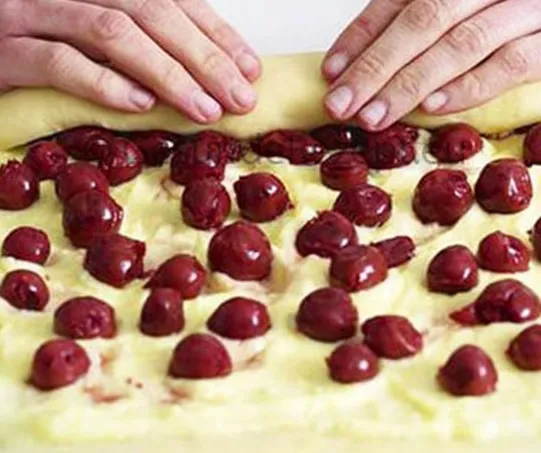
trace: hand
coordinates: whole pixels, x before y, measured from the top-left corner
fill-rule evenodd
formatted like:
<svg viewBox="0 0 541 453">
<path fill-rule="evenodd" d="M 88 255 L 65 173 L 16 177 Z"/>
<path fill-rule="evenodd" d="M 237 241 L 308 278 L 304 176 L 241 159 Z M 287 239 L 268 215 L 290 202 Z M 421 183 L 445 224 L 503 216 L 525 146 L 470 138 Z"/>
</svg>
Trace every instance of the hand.
<svg viewBox="0 0 541 453">
<path fill-rule="evenodd" d="M 231 27 L 218 17 L 205 0 L 0 0 L 0 91 L 26 86 L 51 86 L 117 109 L 133 112 L 149 111 L 158 97 L 199 123 L 216 122 L 222 115 L 224 109 L 237 114 L 246 113 L 254 108 L 257 99 L 250 83 L 259 77 L 261 69 L 257 56 Z"/>
<path fill-rule="evenodd" d="M 323 63 L 323 74 L 333 83 L 325 102 L 330 114 L 338 120 L 355 119 L 368 130 L 380 130 L 387 127 L 421 104 L 425 111 L 437 114 L 456 112 L 478 105 L 487 101 L 515 85 L 541 79 L 541 0 L 373 0 L 366 10 L 353 22 L 332 47 Z"/>
</svg>

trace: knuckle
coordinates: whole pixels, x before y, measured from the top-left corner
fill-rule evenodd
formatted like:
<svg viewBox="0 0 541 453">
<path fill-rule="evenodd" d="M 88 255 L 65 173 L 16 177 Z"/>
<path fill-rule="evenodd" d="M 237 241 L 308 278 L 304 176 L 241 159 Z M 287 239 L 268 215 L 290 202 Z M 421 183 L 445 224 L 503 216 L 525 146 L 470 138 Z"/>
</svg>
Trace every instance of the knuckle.
<svg viewBox="0 0 541 453">
<path fill-rule="evenodd" d="M 422 90 L 422 82 L 417 74 L 410 71 L 404 71 L 397 77 L 396 84 L 396 89 L 400 92 L 406 95 L 411 99 L 420 99 Z"/>
<path fill-rule="evenodd" d="M 178 94 L 175 94 L 178 89 L 179 85 L 182 86 L 186 77 L 184 72 L 180 66 L 172 62 L 171 61 L 161 72 L 157 83 L 167 91 L 172 93 L 176 96 Z"/>
<path fill-rule="evenodd" d="M 378 78 L 382 76 L 385 72 L 385 62 L 381 55 L 374 52 L 367 52 L 362 58 L 360 64 L 353 67 L 354 77 L 359 76 L 365 76 L 367 75 L 374 78 Z"/>
<path fill-rule="evenodd" d="M 30 2 L 27 0 L 23 1 L 17 0 L 2 0 L 0 7 L 0 36 L 8 36 L 14 33 L 23 16 L 23 8 Z"/>
<path fill-rule="evenodd" d="M 171 0 L 138 0 L 135 10 L 135 15 L 139 18 L 144 21 L 152 20 L 153 18 L 161 15 L 171 10 L 172 4 Z"/>
<path fill-rule="evenodd" d="M 132 27 L 132 22 L 128 15 L 122 12 L 114 10 L 106 10 L 98 15 L 93 25 L 95 38 L 99 41 L 112 41 L 124 39 L 126 36 L 130 34 Z"/>
<path fill-rule="evenodd" d="M 218 50 L 212 50 L 207 54 L 203 57 L 201 65 L 201 71 L 205 74 L 207 74 L 215 76 L 223 72 L 223 68 L 227 66 L 227 59 L 223 53 Z"/>
<path fill-rule="evenodd" d="M 211 29 L 209 34 L 211 35 L 216 42 L 223 43 L 228 42 L 235 38 L 236 34 L 233 29 L 230 25 L 222 21 L 218 21 Z"/>
<path fill-rule="evenodd" d="M 71 49 L 68 44 L 60 43 L 55 43 L 48 46 L 42 54 L 45 63 L 44 64 L 46 73 L 53 76 L 68 74 L 71 68 Z"/>
<path fill-rule="evenodd" d="M 489 30 L 488 26 L 479 18 L 462 24 L 450 31 L 446 39 L 448 44 L 455 52 L 460 53 L 466 52 L 478 54 L 482 52 L 488 44 L 489 38 L 487 30 Z"/>
<path fill-rule="evenodd" d="M 530 53 L 518 43 L 514 43 L 509 45 L 500 52 L 500 62 L 505 73 L 515 79 L 523 80 L 527 78 L 529 74 L 531 65 Z"/>
<path fill-rule="evenodd" d="M 463 80 L 459 87 L 460 91 L 469 99 L 474 100 L 481 100 L 486 99 L 489 95 L 488 80 L 482 80 L 480 76 L 475 72 L 470 72 L 463 76 Z"/>
<path fill-rule="evenodd" d="M 447 10 L 443 1 L 441 0 L 417 0 L 404 10 L 404 18 L 407 26 L 416 30 L 423 29 L 421 30 L 437 28 L 445 22 L 445 15 Z"/>
<path fill-rule="evenodd" d="M 109 70 L 103 69 L 99 71 L 90 88 L 93 93 L 100 99 L 103 99 L 109 96 L 110 93 L 115 84 L 115 76 Z"/>
</svg>

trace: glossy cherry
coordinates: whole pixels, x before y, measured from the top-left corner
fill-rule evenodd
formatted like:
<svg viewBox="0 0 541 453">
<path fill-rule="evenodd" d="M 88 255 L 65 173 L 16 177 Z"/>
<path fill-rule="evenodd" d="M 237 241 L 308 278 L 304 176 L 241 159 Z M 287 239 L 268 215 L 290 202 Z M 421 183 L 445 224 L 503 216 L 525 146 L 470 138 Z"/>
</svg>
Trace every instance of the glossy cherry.
<svg viewBox="0 0 541 453">
<path fill-rule="evenodd" d="M 344 124 L 329 124 L 315 129 L 309 134 L 329 151 L 344 149 L 356 148 L 360 146 L 364 143 L 366 134 L 361 128 Z"/>
<path fill-rule="evenodd" d="M 326 360 L 330 377 L 337 382 L 346 384 L 367 381 L 374 378 L 379 372 L 379 359 L 364 343 L 358 340 L 351 340 L 338 346 Z"/>
<path fill-rule="evenodd" d="M 392 268 L 400 266 L 410 261 L 415 255 L 416 246 L 413 240 L 407 236 L 399 236 L 374 243 L 370 244 L 379 250 L 384 257 L 388 268 Z"/>
<path fill-rule="evenodd" d="M 428 266 L 427 275 L 427 283 L 430 291 L 452 295 L 461 292 L 465 292 L 470 290 L 478 284 L 478 266 L 474 256 L 467 247 L 459 245 L 454 245 L 446 248 L 437 253 Z"/>
<path fill-rule="evenodd" d="M 56 194 L 61 201 L 65 203 L 73 196 L 79 193 L 93 190 L 107 194 L 109 190 L 109 184 L 107 178 L 98 168 L 91 164 L 84 162 L 75 162 L 66 166 L 58 175 L 55 181 Z"/>
<path fill-rule="evenodd" d="M 480 133 L 476 129 L 469 125 L 464 123 L 457 123 L 441 127 L 434 132 L 429 143 L 429 151 L 439 162 L 446 163 L 456 163 L 461 162 L 471 157 L 481 151 L 483 147 L 483 142 Z"/>
<path fill-rule="evenodd" d="M 32 169 L 26 165 L 15 160 L 11 160 L 0 166 L 0 210 L 16 211 L 28 208 L 38 200 L 40 196 L 40 188 L 38 178 Z"/>
<path fill-rule="evenodd" d="M 144 158 L 142 153 L 135 144 L 123 138 L 115 138 L 111 142 L 109 151 L 100 157 L 99 164 L 99 168 L 113 187 L 129 181 L 137 177 L 142 171 Z"/>
<path fill-rule="evenodd" d="M 292 165 L 312 165 L 320 163 L 327 151 L 322 145 L 310 135 L 300 131 L 284 130 L 278 130 L 269 133 L 252 142 L 252 148 L 256 154 L 265 157 L 279 157 L 286 158 Z"/>
<path fill-rule="evenodd" d="M 247 149 L 240 141 L 230 136 L 214 131 L 201 131 L 188 139 L 196 143 L 200 147 L 215 150 L 225 154 L 230 162 L 237 162 L 241 160 L 246 153 Z"/>
<path fill-rule="evenodd" d="M 386 223 L 390 218 L 392 210 L 392 200 L 389 194 L 377 187 L 369 184 L 362 184 L 341 192 L 333 207 L 334 210 L 342 214 L 354 223 L 360 226 L 373 227 L 380 226 Z"/>
<path fill-rule="evenodd" d="M 541 325 L 534 325 L 524 330 L 515 338 L 511 342 L 507 351 L 508 356 L 518 368 L 528 371 L 541 371 Z"/>
<path fill-rule="evenodd" d="M 470 327 L 479 325 L 479 321 L 478 321 L 476 312 L 475 311 L 475 303 L 473 303 L 451 313 L 449 316 L 452 320 L 463 326 Z"/>
<path fill-rule="evenodd" d="M 231 208 L 231 199 L 225 187 L 216 180 L 209 178 L 189 183 L 182 195 L 181 207 L 181 211 L 184 222 L 191 227 L 202 230 L 208 230 L 221 227 L 229 215 Z"/>
<path fill-rule="evenodd" d="M 16 270 L 6 274 L 0 286 L 0 296 L 14 307 L 22 310 L 43 311 L 49 301 L 50 294 L 47 286 L 42 277 L 32 271 L 24 270 Z"/>
<path fill-rule="evenodd" d="M 55 179 L 61 170 L 67 165 L 68 155 L 60 145 L 55 142 L 49 141 L 43 141 L 32 144 L 28 149 L 23 161 L 29 168 L 33 170 L 39 180 L 46 180 Z"/>
<path fill-rule="evenodd" d="M 497 231 L 485 237 L 480 243 L 477 254 L 477 259 L 481 268 L 495 272 L 510 273 L 527 271 L 529 269 L 530 253 L 525 244 L 519 239 L 513 236 L 505 234 L 500 231 Z"/>
<path fill-rule="evenodd" d="M 368 167 L 364 158 L 358 151 L 342 151 L 332 155 L 321 164 L 320 169 L 321 180 L 324 185 L 331 189 L 340 191 L 352 188 L 358 185 L 366 183 L 368 175 Z"/>
<path fill-rule="evenodd" d="M 173 289 L 167 288 L 158 288 L 153 290 L 146 300 L 142 309 L 139 326 L 141 332 L 146 335 L 154 337 L 168 336 L 180 332 L 184 329 L 185 323 L 183 304 L 183 299 L 181 293 Z"/>
<path fill-rule="evenodd" d="M 524 144 L 524 154 L 523 156 L 525 164 L 529 166 L 533 165 L 537 165 L 541 164 L 541 122 L 529 130 L 525 139 Z"/>
<path fill-rule="evenodd" d="M 70 156 L 78 160 L 89 161 L 98 160 L 109 151 L 110 144 L 114 137 L 113 133 L 102 128 L 90 126 L 84 126 L 71 129 L 63 132 L 57 136 L 57 141 Z"/>
<path fill-rule="evenodd" d="M 4 240 L 2 247 L 2 255 L 7 256 L 41 265 L 45 264 L 50 255 L 51 245 L 47 234 L 42 230 L 31 227 L 19 227 L 9 233 Z"/>
<path fill-rule="evenodd" d="M 390 169 L 402 167 L 408 165 L 414 161 L 416 156 L 415 145 L 418 138 L 418 130 L 414 127 L 398 123 L 380 132 L 366 134 L 363 154 L 369 167 L 373 169 Z"/>
<path fill-rule="evenodd" d="M 174 134 L 163 131 L 152 130 L 150 131 L 141 131 L 135 132 L 129 135 L 129 140 L 143 153 L 144 163 L 149 166 L 156 167 L 162 166 L 166 160 L 170 157 L 178 143 L 179 143 L 184 139 Z"/>
</svg>

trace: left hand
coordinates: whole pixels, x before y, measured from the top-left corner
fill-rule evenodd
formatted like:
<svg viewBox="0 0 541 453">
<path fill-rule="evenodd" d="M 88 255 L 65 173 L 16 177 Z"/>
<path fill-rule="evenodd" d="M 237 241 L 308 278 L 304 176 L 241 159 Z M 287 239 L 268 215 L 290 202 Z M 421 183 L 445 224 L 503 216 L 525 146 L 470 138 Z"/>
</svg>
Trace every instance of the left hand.
<svg viewBox="0 0 541 453">
<path fill-rule="evenodd" d="M 389 126 L 421 104 L 425 111 L 436 114 L 457 112 L 484 103 L 516 85 L 541 79 L 541 0 L 373 0 L 366 10 L 347 28 L 332 47 L 323 64 L 323 73 L 332 85 L 325 101 L 327 109 L 334 118 L 342 121 L 354 119 L 368 130 L 380 130 Z"/>
</svg>

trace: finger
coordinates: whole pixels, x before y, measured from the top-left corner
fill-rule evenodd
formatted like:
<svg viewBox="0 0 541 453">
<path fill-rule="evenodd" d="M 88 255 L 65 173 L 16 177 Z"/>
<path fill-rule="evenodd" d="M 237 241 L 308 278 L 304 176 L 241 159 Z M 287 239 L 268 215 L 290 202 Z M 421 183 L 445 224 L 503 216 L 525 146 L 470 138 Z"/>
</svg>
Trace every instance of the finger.
<svg viewBox="0 0 541 453">
<path fill-rule="evenodd" d="M 153 105 L 155 100 L 153 95 L 126 78 L 109 69 L 96 64 L 74 48 L 66 44 L 23 37 L 4 39 L 0 45 L 0 67 L 2 67 L 2 81 L 0 86 L 7 87 L 42 86 L 51 86 L 73 94 L 113 108 L 134 112 L 148 111 Z"/>
<path fill-rule="evenodd" d="M 414 109 L 433 91 L 468 71 L 507 43 L 520 37 L 528 35 L 541 29 L 541 2 L 537 0 L 507 0 L 485 10 L 454 28 L 433 47 L 396 75 L 387 85 L 358 115 L 359 122 L 368 129 L 384 129 Z M 509 17 L 520 11 L 521 20 L 509 21 Z"/>
<path fill-rule="evenodd" d="M 327 95 L 325 104 L 329 112 L 335 119 L 344 120 L 352 118 L 398 71 L 431 46 L 456 24 L 499 0 L 462 0 L 458 2 L 451 0 L 416 0 L 409 5 L 385 31 L 348 69 L 331 87 L 331 92 Z"/>
<path fill-rule="evenodd" d="M 403 8 L 414 0 L 373 0 L 360 15 L 356 17 L 346 29 L 341 34 L 327 53 L 322 66 L 323 75 L 331 81 L 337 78 L 349 65 L 353 61 L 375 40 L 396 17 Z"/>
<path fill-rule="evenodd" d="M 192 21 L 217 45 L 224 50 L 235 63 L 245 77 L 252 82 L 258 79 L 261 75 L 262 68 L 260 60 L 256 52 L 252 49 L 232 26 L 221 18 L 205 0 L 175 0 Z"/>
</svg>

